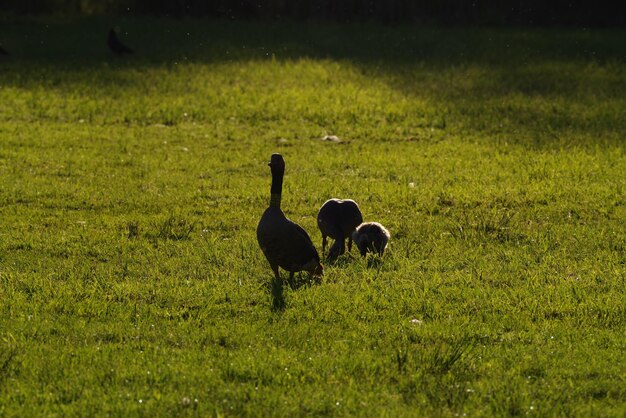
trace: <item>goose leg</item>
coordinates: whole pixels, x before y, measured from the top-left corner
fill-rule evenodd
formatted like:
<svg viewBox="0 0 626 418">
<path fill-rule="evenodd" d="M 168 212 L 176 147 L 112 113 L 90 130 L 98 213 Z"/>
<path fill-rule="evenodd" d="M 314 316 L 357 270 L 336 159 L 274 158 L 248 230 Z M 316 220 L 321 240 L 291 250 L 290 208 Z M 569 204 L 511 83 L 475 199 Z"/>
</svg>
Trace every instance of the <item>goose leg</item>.
<svg viewBox="0 0 626 418">
<path fill-rule="evenodd" d="M 322 248 L 322 257 L 323 257 L 325 253 L 325 249 L 327 244 L 327 236 L 325 235 L 323 235 Z"/>
<path fill-rule="evenodd" d="M 292 290 L 295 289 L 294 274 L 294 273 L 292 270 L 290 273 L 288 282 L 290 287 Z"/>
<path fill-rule="evenodd" d="M 332 238 L 334 241 L 333 245 L 330 247 L 328 257 L 332 258 L 331 253 L 340 249 L 337 245 L 339 240 L 343 240 L 343 233 L 340 226 L 331 223 L 327 223 L 325 227 L 325 234 L 324 240 L 328 237 Z M 325 256 L 325 251 L 323 249 L 322 256 Z M 338 255 L 337 253 L 335 257 L 343 253 L 343 250 Z"/>
<path fill-rule="evenodd" d="M 333 261 L 337 259 L 339 256 L 345 252 L 345 248 L 343 240 L 336 240 L 334 244 L 332 246 L 329 251 L 328 258 L 329 261 Z"/>
<path fill-rule="evenodd" d="M 341 238 L 341 239 L 337 241 L 340 241 L 340 250 L 339 254 L 341 255 L 345 253 L 345 239 Z"/>
<path fill-rule="evenodd" d="M 359 242 L 358 245 L 360 252 L 362 256 L 365 256 L 368 250 L 370 245 L 367 239 L 367 237 L 362 237 Z"/>
<path fill-rule="evenodd" d="M 348 238 L 348 252 L 351 252 L 352 244 L 352 238 L 350 235 Z"/>
</svg>

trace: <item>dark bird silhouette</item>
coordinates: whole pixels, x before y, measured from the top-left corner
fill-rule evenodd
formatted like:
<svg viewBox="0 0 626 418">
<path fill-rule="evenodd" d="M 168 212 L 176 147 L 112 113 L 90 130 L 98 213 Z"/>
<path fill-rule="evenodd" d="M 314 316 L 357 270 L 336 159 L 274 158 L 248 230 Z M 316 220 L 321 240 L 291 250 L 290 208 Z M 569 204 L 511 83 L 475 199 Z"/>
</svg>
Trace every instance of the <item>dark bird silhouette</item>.
<svg viewBox="0 0 626 418">
<path fill-rule="evenodd" d="M 365 256 L 368 251 L 375 252 L 382 256 L 385 249 L 390 238 L 390 234 L 386 228 L 379 223 L 375 222 L 369 222 L 367 223 L 363 223 L 357 227 L 357 229 L 352 233 L 352 237 L 362 256 Z"/>
<path fill-rule="evenodd" d="M 355 201 L 348 199 L 343 200 L 334 198 L 328 200 L 323 204 L 318 213 L 317 220 L 318 226 L 322 234 L 322 255 L 324 255 L 327 242 L 327 236 L 335 240 L 329 251 L 328 257 L 332 261 L 345 252 L 345 239 L 348 238 L 348 251 L 351 251 L 352 243 L 352 234 L 358 225 L 362 223 L 363 219 L 361 212 Z"/>
<path fill-rule="evenodd" d="M 126 54 L 132 54 L 134 50 L 132 50 L 121 42 L 118 38 L 116 33 L 114 29 L 110 29 L 107 40 L 107 44 L 110 50 L 115 54 L 119 56 Z"/>
<path fill-rule="evenodd" d="M 6 56 L 10 55 L 8 51 L 1 46 L 3 45 L 0 45 L 0 55 Z"/>
<path fill-rule="evenodd" d="M 257 240 L 275 276 L 276 280 L 280 281 L 279 267 L 290 273 L 289 280 L 293 280 L 294 272 L 301 271 L 307 271 L 312 277 L 316 277 L 318 281 L 323 273 L 323 267 L 320 262 L 319 255 L 306 231 L 300 226 L 287 218 L 282 211 L 280 207 L 285 164 L 283 157 L 279 154 L 272 154 L 270 164 L 272 178 L 270 204 L 263 214 L 257 228 Z"/>
</svg>

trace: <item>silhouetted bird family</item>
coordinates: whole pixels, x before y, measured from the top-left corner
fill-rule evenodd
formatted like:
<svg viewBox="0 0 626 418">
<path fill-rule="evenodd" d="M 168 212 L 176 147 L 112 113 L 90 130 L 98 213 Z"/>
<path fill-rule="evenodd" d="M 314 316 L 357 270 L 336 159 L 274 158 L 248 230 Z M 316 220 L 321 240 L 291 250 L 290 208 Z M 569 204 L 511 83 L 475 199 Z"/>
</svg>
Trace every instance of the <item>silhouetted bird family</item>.
<svg viewBox="0 0 626 418">
<path fill-rule="evenodd" d="M 134 51 L 120 41 L 114 29 L 110 29 L 107 40 L 107 44 L 110 50 L 115 54 L 119 56 L 126 54 L 132 54 Z"/>
<path fill-rule="evenodd" d="M 281 154 L 272 154 L 269 164 L 272 176 L 270 199 L 270 204 L 261 217 L 257 229 L 257 240 L 274 274 L 276 280 L 280 281 L 279 268 L 290 272 L 289 280 L 292 280 L 295 272 L 306 271 L 319 282 L 323 273 L 323 267 L 320 261 L 320 257 L 307 232 L 299 225 L 288 219 L 281 210 L 282 187 L 285 168 L 285 162 Z M 390 237 L 389 232 L 380 223 L 374 222 L 363 223 L 362 213 L 355 201 L 348 199 L 343 200 L 334 198 L 326 201 L 320 209 L 317 218 L 318 226 L 322 234 L 322 256 L 325 251 L 328 237 L 336 240 L 329 251 L 328 260 L 333 261 L 345 252 L 345 239 L 348 239 L 348 252 L 353 240 L 362 256 L 365 256 L 368 251 L 382 256 Z"/>
</svg>

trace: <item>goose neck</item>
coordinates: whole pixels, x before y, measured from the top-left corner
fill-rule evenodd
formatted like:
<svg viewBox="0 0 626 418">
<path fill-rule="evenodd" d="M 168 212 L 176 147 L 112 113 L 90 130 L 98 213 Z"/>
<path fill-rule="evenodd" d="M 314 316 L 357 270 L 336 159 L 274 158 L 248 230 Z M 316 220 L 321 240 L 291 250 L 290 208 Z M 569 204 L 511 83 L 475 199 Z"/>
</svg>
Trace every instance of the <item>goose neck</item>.
<svg viewBox="0 0 626 418">
<path fill-rule="evenodd" d="M 281 200 L 281 196 L 280 192 L 279 194 L 272 193 L 270 199 L 270 206 L 280 208 Z"/>
<path fill-rule="evenodd" d="M 284 172 L 277 170 L 272 170 L 272 178 L 271 191 L 270 206 L 280 207 L 281 198 L 282 192 L 282 188 L 283 178 Z"/>
</svg>

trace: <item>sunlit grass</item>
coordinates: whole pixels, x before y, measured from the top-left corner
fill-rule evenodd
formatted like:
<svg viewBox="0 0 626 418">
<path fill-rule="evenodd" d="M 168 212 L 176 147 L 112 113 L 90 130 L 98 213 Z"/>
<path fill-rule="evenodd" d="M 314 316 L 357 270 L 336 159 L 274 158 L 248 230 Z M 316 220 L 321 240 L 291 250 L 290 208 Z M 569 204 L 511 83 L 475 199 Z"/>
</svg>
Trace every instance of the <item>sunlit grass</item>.
<svg viewBox="0 0 626 418">
<path fill-rule="evenodd" d="M 64 21 L 7 23 L 3 43 L 13 54 L 0 62 L 0 410 L 2 416 L 56 415 L 363 415 L 382 416 L 527 415 L 622 416 L 626 408 L 625 329 L 625 182 L 626 82 L 622 31 L 450 29 L 357 25 L 220 23 L 145 19 L 134 21 Z M 319 207 L 329 197 L 352 198 L 360 204 L 365 220 L 382 222 L 393 235 L 385 257 L 361 259 L 355 251 L 326 267 L 322 285 L 281 289 L 281 304 L 253 231 L 269 199 L 268 157 L 281 151 L 287 164 L 283 201 L 285 213 L 306 228 L 319 249 L 322 241 L 314 219 Z M 117 24 L 138 54 L 124 61 L 107 55 L 102 32 Z M 320 141 L 324 135 L 337 135 L 342 142 Z"/>
</svg>

